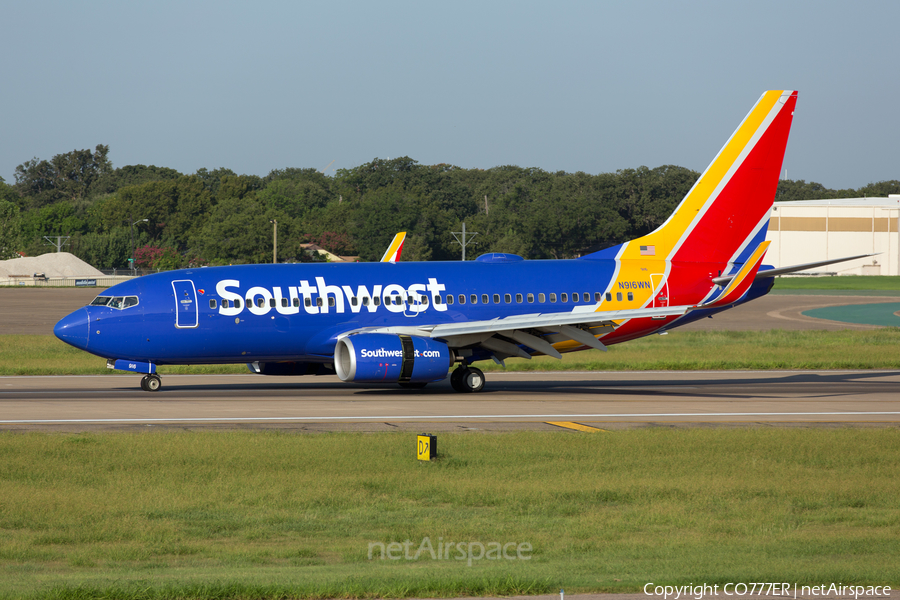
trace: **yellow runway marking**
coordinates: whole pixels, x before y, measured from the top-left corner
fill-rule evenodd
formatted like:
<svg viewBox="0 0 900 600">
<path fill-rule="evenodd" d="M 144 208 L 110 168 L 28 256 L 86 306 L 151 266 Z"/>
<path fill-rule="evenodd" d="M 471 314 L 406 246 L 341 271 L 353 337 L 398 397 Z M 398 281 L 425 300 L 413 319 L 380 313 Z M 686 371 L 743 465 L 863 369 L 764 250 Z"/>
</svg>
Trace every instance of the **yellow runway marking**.
<svg viewBox="0 0 900 600">
<path fill-rule="evenodd" d="M 545 422 L 548 424 L 564 428 L 586 432 L 606 432 L 606 430 L 572 422 Z"/>
</svg>

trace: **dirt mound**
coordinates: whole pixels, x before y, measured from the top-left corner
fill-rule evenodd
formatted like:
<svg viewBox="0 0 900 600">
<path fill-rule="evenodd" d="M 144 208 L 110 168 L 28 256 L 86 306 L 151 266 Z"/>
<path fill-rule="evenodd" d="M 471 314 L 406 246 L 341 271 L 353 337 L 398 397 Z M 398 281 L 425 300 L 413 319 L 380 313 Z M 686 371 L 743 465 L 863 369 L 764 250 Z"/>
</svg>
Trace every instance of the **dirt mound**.
<svg viewBox="0 0 900 600">
<path fill-rule="evenodd" d="M 43 273 L 47 278 L 68 277 L 87 277 L 94 278 L 103 276 L 102 272 L 68 252 L 59 252 L 57 253 L 49 253 L 35 257 L 26 257 L 0 261 L 0 279 L 5 279 L 12 275 L 20 275 L 31 276 L 37 273 Z"/>
</svg>

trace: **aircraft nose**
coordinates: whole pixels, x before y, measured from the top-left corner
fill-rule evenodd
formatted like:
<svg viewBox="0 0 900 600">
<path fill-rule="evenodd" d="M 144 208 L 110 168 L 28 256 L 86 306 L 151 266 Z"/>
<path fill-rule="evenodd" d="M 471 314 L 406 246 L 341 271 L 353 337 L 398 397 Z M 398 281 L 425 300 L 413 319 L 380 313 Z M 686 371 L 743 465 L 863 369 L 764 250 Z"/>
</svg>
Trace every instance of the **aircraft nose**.
<svg viewBox="0 0 900 600">
<path fill-rule="evenodd" d="M 87 347 L 89 332 L 89 316 L 85 308 L 81 308 L 60 320 L 54 327 L 54 334 L 61 340 L 71 345 L 80 349 L 84 349 Z"/>
</svg>

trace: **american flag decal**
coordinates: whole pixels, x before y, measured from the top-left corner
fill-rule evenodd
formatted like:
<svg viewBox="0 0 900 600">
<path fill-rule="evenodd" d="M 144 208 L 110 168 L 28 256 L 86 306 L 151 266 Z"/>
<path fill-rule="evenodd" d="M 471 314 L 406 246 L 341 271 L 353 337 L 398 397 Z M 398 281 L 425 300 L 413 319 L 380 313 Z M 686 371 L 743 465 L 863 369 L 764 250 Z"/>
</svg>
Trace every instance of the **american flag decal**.
<svg viewBox="0 0 900 600">
<path fill-rule="evenodd" d="M 655 256 L 655 246 L 640 246 L 640 256 Z"/>
</svg>

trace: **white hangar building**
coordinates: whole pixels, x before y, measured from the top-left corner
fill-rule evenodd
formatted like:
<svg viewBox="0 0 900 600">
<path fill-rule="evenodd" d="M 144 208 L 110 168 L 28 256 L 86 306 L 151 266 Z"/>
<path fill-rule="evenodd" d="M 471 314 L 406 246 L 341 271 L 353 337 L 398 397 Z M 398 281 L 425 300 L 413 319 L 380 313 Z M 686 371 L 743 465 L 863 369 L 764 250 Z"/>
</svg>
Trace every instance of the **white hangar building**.
<svg viewBox="0 0 900 600">
<path fill-rule="evenodd" d="M 763 261 L 775 268 L 877 252 L 876 256 L 811 269 L 808 273 L 848 275 L 900 275 L 900 195 L 893 194 L 886 197 L 774 202 L 766 239 L 772 242 Z"/>
</svg>

